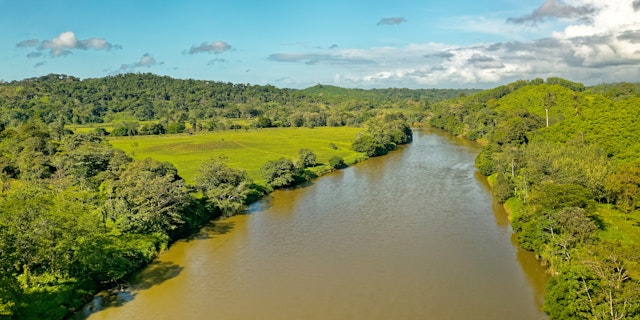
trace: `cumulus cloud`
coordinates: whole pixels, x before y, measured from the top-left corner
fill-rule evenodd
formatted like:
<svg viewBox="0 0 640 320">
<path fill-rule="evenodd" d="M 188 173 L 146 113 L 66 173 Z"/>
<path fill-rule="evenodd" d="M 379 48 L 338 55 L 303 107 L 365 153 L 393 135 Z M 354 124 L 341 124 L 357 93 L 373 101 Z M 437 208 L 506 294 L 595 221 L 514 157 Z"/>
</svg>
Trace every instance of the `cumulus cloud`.
<svg viewBox="0 0 640 320">
<path fill-rule="evenodd" d="M 16 48 L 29 48 L 34 47 L 39 51 L 48 51 L 51 57 L 61 57 L 66 56 L 72 53 L 72 50 L 107 50 L 123 48 L 121 46 L 112 44 L 103 38 L 90 38 L 82 40 L 77 38 L 74 32 L 70 31 L 67 31 L 62 33 L 50 40 L 45 40 L 41 41 L 37 39 L 31 39 L 22 41 L 16 44 Z M 27 55 L 28 58 L 40 57 L 43 54 L 39 52 L 34 52 Z"/>
<path fill-rule="evenodd" d="M 138 62 L 133 63 L 129 64 L 122 64 L 120 68 L 121 71 L 130 71 L 135 69 L 140 68 L 146 67 L 149 68 L 156 65 L 160 65 L 164 63 L 162 62 L 157 62 L 155 58 L 150 55 L 149 53 L 145 53 Z"/>
<path fill-rule="evenodd" d="M 407 21 L 406 20 L 404 17 L 389 17 L 387 18 L 382 18 L 378 21 L 377 25 L 379 26 L 388 25 L 398 25 Z"/>
<path fill-rule="evenodd" d="M 402 86 L 411 87 L 489 87 L 523 78 L 544 78 L 558 76 L 590 84 L 603 82 L 636 81 L 640 68 L 640 0 L 620 0 L 614 1 L 592 0 L 546 0 L 539 9 L 528 15 L 509 22 L 502 21 L 505 30 L 505 23 L 532 23 L 554 18 L 564 20 L 562 27 L 550 24 L 543 29 L 535 31 L 538 38 L 521 37 L 517 40 L 456 46 L 439 43 L 413 44 L 396 47 L 376 47 L 365 49 L 334 48 L 330 50 L 311 49 L 301 52 L 276 53 L 269 56 L 270 61 L 304 64 L 314 67 L 323 66 L 318 72 L 331 73 L 331 78 L 343 85 L 362 87 Z"/>
<path fill-rule="evenodd" d="M 196 45 L 192 45 L 188 52 L 190 54 L 203 53 L 207 53 L 220 54 L 227 51 L 232 49 L 231 45 L 223 41 L 216 41 L 209 43 L 203 43 L 197 46 Z"/>
<path fill-rule="evenodd" d="M 318 50 L 301 53 L 280 53 L 269 56 L 271 61 L 305 64 L 311 67 L 322 65 L 323 70 L 335 70 L 331 77 L 340 84 L 361 87 L 382 87 L 395 86 L 418 87 L 490 87 L 501 83 L 527 78 L 560 76 L 583 82 L 619 81 L 633 79 L 640 69 L 640 25 L 635 26 L 640 17 L 626 14 L 612 6 L 602 5 L 590 21 L 579 19 L 562 30 L 540 39 L 489 43 L 463 46 L 454 46 L 440 43 L 416 44 L 399 47 L 382 47 L 363 49 L 346 49 Z M 611 22 L 611 15 L 626 18 L 617 20 L 617 24 Z M 631 0 L 627 1 L 626 9 L 632 12 Z"/>
<path fill-rule="evenodd" d="M 120 46 L 112 44 L 103 38 L 91 38 L 82 40 L 77 38 L 74 32 L 70 31 L 67 31 L 50 40 L 45 40 L 40 43 L 37 50 L 49 51 L 50 56 L 55 57 L 67 56 L 72 53 L 72 50 L 110 50 L 116 48 L 121 48 Z"/>
<path fill-rule="evenodd" d="M 591 6 L 587 5 L 577 6 L 572 6 L 565 3 L 561 0 L 546 0 L 540 7 L 536 9 L 530 14 L 521 17 L 517 17 L 508 18 L 506 21 L 517 24 L 523 24 L 528 23 L 535 24 L 538 22 L 542 22 L 548 18 L 567 18 L 571 19 L 576 18 L 584 18 L 594 13 L 595 9 Z"/>
<path fill-rule="evenodd" d="M 32 67 L 36 68 L 40 67 L 46 64 L 47 62 L 45 61 L 40 62 L 37 63 Z"/>
</svg>

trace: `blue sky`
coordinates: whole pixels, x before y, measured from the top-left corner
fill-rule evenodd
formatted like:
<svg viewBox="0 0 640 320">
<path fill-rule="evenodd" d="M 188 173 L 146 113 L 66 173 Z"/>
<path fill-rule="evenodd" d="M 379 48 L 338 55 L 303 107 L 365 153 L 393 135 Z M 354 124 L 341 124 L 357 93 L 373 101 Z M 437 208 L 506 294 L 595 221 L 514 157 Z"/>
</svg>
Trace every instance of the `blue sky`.
<svg viewBox="0 0 640 320">
<path fill-rule="evenodd" d="M 378 0 L 272 1 L 188 1 L 0 0 L 0 80 L 9 81 L 55 73 L 91 78 L 130 72 L 147 72 L 179 78 L 189 78 L 238 83 L 271 84 L 280 87 L 303 88 L 319 83 L 362 88 L 406 87 L 411 88 L 489 88 L 519 79 L 558 76 L 589 84 L 624 81 L 637 81 L 640 73 L 640 0 L 516 0 L 382 1 Z"/>
</svg>

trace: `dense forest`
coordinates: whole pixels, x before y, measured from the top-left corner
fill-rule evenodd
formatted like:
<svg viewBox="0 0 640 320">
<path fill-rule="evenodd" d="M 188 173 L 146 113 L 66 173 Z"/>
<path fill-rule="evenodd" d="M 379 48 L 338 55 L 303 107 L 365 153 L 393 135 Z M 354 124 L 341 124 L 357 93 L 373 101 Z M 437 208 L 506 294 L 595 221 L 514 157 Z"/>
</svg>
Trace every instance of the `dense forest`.
<svg viewBox="0 0 640 320">
<path fill-rule="evenodd" d="M 476 159 L 476 167 L 492 181 L 494 194 L 509 210 L 513 228 L 522 247 L 535 253 L 553 276 L 547 287 L 544 308 L 552 319 L 638 319 L 640 315 L 640 219 L 637 212 L 640 207 L 640 124 L 637 116 L 640 109 L 640 85 L 628 83 L 606 84 L 591 87 L 558 78 L 519 81 L 465 97 L 435 104 L 429 111 L 429 124 L 480 142 L 485 146 Z"/>
<path fill-rule="evenodd" d="M 57 75 L 0 84 L 0 318 L 17 319 L 61 319 L 79 307 L 98 290 L 119 285 L 126 277 L 149 262 L 172 242 L 195 231 L 212 219 L 242 212 L 246 204 L 259 198 L 270 190 L 292 186 L 315 176 L 307 169 L 316 165 L 316 155 L 310 150 L 301 148 L 298 159 L 285 158 L 265 163 L 260 170 L 266 185 L 256 185 L 244 171 L 228 167 L 223 160 L 215 158 L 204 162 L 193 184 L 187 184 L 173 164 L 149 159 L 135 160 L 108 144 L 105 135 L 167 134 L 190 131 L 279 126 L 324 126 L 363 125 L 368 128 L 354 141 L 354 148 L 371 156 L 381 155 L 411 140 L 409 121 L 416 121 L 430 103 L 473 92 L 466 90 L 434 90 L 412 91 L 396 89 L 367 91 L 318 86 L 305 91 L 202 81 L 174 79 L 147 74 L 130 74 L 98 79 L 80 80 L 69 76 Z M 68 124 L 96 124 L 95 130 L 87 133 L 73 133 Z M 328 163 L 338 170 L 346 165 L 341 158 L 331 158 Z"/>
<path fill-rule="evenodd" d="M 183 80 L 149 74 L 128 74 L 83 80 L 70 76 L 52 74 L 47 76 L 0 84 L 0 123 L 6 126 L 15 126 L 26 121 L 36 119 L 51 126 L 55 130 L 60 130 L 64 125 L 112 123 L 118 126 L 112 133 L 117 135 L 158 134 L 185 130 L 185 124 L 192 124 L 193 130 L 207 130 L 240 128 L 236 120 L 245 120 L 251 127 L 298 127 L 360 125 L 378 112 L 372 109 L 401 109 L 411 121 L 420 122 L 423 112 L 432 103 L 472 93 L 478 90 L 452 89 L 429 89 L 419 90 L 397 89 L 376 89 L 372 90 L 346 89 L 331 86 L 319 85 L 304 90 L 282 89 L 268 85 L 264 86 L 193 80 Z M 141 126 L 139 122 L 153 120 L 153 124 Z"/>
</svg>

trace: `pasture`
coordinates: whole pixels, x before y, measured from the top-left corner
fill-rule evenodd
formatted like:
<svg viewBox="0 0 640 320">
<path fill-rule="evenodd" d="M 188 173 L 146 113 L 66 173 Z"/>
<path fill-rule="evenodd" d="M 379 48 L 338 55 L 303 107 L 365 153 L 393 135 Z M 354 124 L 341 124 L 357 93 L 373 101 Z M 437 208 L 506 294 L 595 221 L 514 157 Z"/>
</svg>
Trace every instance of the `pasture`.
<svg viewBox="0 0 640 320">
<path fill-rule="evenodd" d="M 342 157 L 349 165 L 364 159 L 366 155 L 351 150 L 351 144 L 355 137 L 364 128 L 344 127 L 317 127 L 315 128 L 292 128 L 246 129 L 171 135 L 120 137 L 113 137 L 107 138 L 111 145 L 124 151 L 130 156 L 136 159 L 152 158 L 161 161 L 167 161 L 174 164 L 183 178 L 188 182 L 192 183 L 199 170 L 200 166 L 204 161 L 213 157 L 224 157 L 228 166 L 235 168 L 246 170 L 249 176 L 257 183 L 263 182 L 259 172 L 262 165 L 268 161 L 285 157 L 296 161 L 299 149 L 306 148 L 312 150 L 317 156 L 319 166 L 313 169 L 318 172 L 326 171 L 328 159 L 333 156 Z"/>
</svg>

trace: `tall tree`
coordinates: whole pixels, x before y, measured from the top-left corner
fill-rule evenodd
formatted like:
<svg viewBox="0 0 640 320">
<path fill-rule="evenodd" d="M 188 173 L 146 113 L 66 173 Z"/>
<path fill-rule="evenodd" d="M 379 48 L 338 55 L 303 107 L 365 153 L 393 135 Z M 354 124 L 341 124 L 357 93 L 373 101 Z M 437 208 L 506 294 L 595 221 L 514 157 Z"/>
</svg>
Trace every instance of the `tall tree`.
<svg viewBox="0 0 640 320">
<path fill-rule="evenodd" d="M 202 191 L 207 201 L 220 211 L 225 216 L 229 216 L 241 212 L 244 208 L 247 197 L 250 190 L 249 188 L 251 181 L 245 171 L 231 168 L 225 165 L 222 159 L 218 158 L 214 158 L 207 161 L 201 165 L 199 174 L 195 177 L 195 183 L 197 188 Z"/>
</svg>

